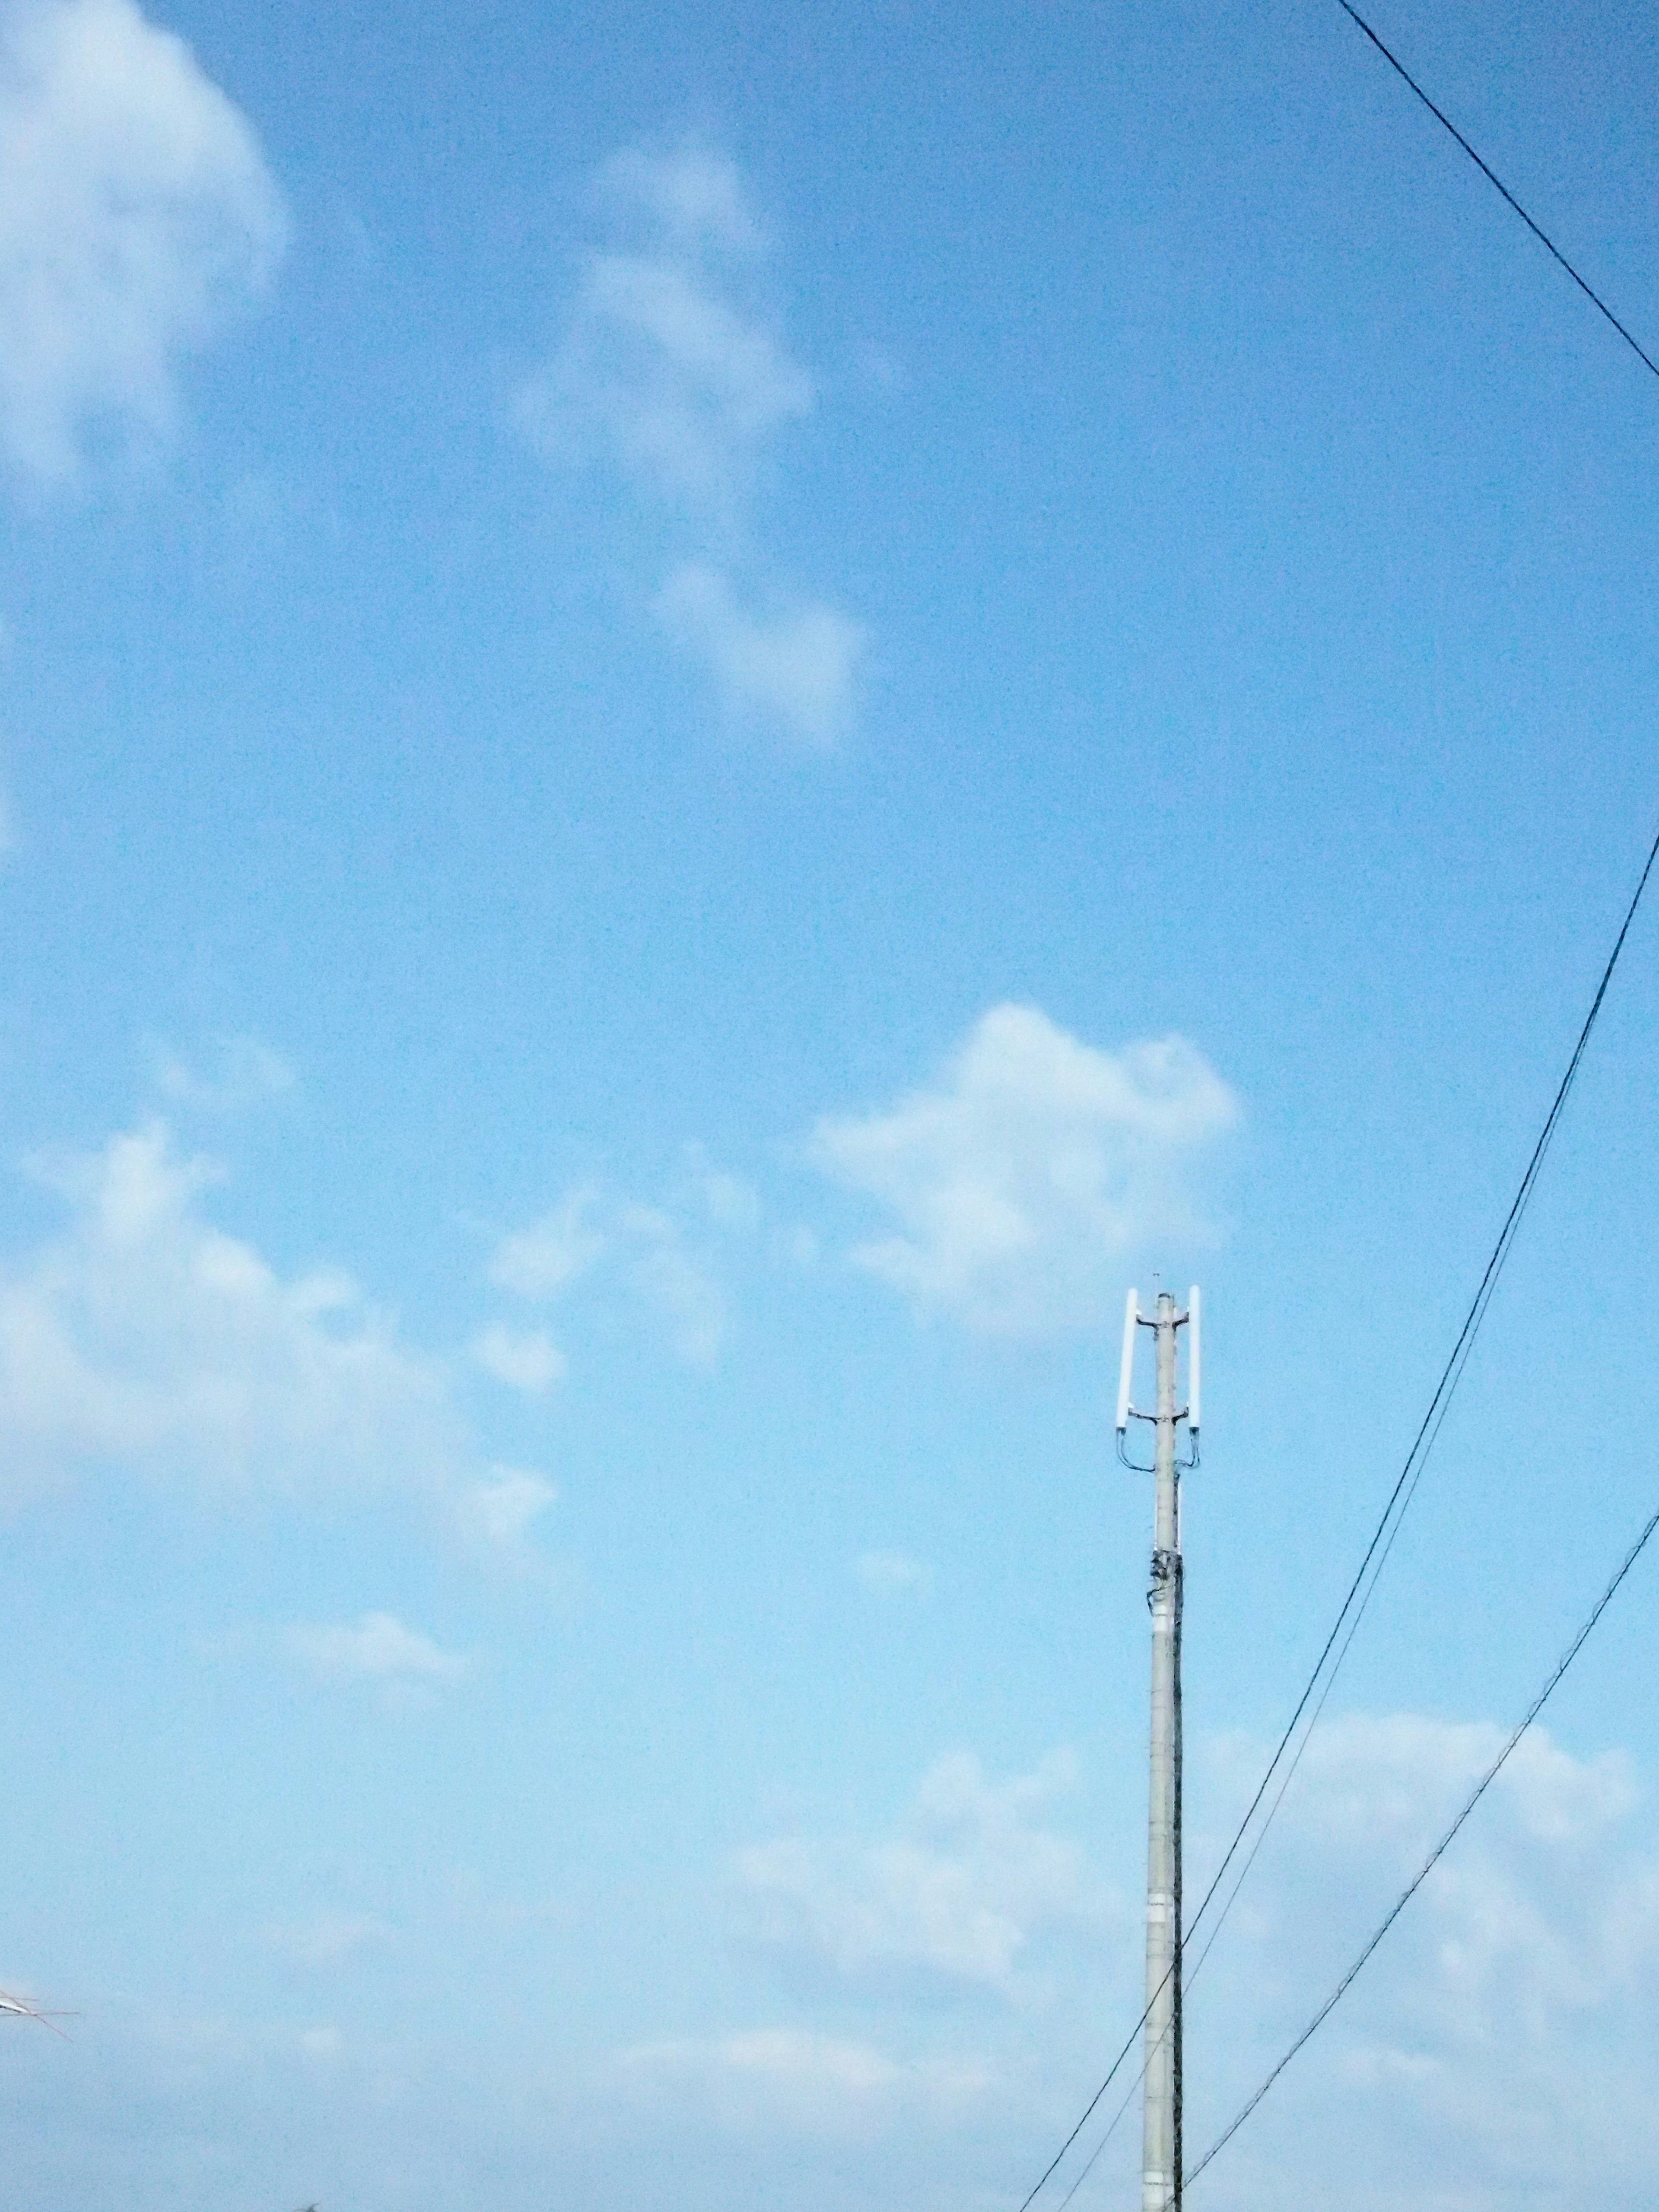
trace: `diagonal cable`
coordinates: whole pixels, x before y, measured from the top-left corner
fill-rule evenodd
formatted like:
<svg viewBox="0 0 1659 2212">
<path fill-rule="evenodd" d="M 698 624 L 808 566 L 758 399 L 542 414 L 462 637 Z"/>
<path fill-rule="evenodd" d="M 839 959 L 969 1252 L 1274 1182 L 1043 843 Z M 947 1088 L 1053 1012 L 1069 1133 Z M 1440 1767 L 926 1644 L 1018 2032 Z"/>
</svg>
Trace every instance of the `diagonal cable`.
<svg viewBox="0 0 1659 2212">
<path fill-rule="evenodd" d="M 1506 186 L 1470 142 L 1431 98 L 1348 0 L 1335 1 L 1432 116 L 1443 126 L 1576 285 L 1650 373 L 1659 377 L 1659 365 Z"/>
<path fill-rule="evenodd" d="M 1558 1093 L 1462 1329 L 1413 1444 L 1310 1680 L 1190 1926 L 1194 1930 L 1213 1899 L 1272 1783 L 1357 1600 L 1360 1609 L 1342 1644 L 1309 1729 L 1316 1723 L 1386 1560 L 1469 1353 L 1527 1203 L 1659 851 L 1656 836 Z M 1659 365 L 1523 206 L 1469 141 L 1348 0 L 1336 0 L 1343 10 L 1649 371 L 1659 377 Z M 1152 2008 L 1151 2001 L 1077 2123 L 1018 2209 L 1026 2212 L 1075 2142 L 1121 2069 Z M 1224 1920 L 1243 1882 L 1291 1777 L 1287 1773 L 1222 1911 Z M 1291 1767 L 1291 1775 L 1307 1741 L 1305 1734 Z"/>
<path fill-rule="evenodd" d="M 1418 1430 L 1317 1660 L 1254 1795 L 1185 1933 L 1195 1933 L 1241 1847 L 1322 1683 L 1328 1692 L 1327 1674 L 1334 1651 L 1339 1667 L 1359 1625 L 1356 1616 L 1346 1640 L 1343 1635 L 1358 1605 L 1363 1613 L 1419 1481 L 1423 1465 L 1461 1379 L 1577 1074 L 1634 920 L 1659 857 L 1659 835 L 1656 833 L 1564 1073 L 1468 1310 Z M 1150 1996 L 1145 2009 L 1074 2126 L 1018 2209 L 1027 2212 L 1083 2130 L 1127 2057 L 1156 2001 Z"/>
<path fill-rule="evenodd" d="M 1187 2186 L 1194 2182 L 1250 2117 L 1286 2069 L 1335 2008 L 1462 1827 L 1559 1684 L 1659 1526 L 1659 1510 L 1655 1510 L 1589 1615 L 1523 1717 L 1480 1778 L 1449 1827 L 1383 1918 L 1328 1997 L 1188 2176 Z"/>
</svg>

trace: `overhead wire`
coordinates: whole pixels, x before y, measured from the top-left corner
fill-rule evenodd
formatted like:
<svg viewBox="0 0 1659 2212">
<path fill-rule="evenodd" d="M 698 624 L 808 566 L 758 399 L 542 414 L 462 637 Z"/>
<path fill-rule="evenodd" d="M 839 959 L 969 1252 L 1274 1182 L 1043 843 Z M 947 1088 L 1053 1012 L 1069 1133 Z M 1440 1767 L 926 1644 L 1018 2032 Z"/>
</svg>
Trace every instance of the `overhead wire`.
<svg viewBox="0 0 1659 2212">
<path fill-rule="evenodd" d="M 1307 1729 L 1226 1900 L 1199 1964 L 1207 1954 L 1257 1856 L 1349 1650 L 1440 1431 L 1522 1218 L 1658 855 L 1659 834 L 1651 846 L 1568 1065 L 1426 1412 L 1316 1662 L 1249 1803 L 1189 1925 L 1189 1932 L 1199 1926 L 1249 1831 L 1319 1686 L 1324 1684 Z M 1335 1 L 1408 88 L 1475 165 L 1508 205 L 1648 370 L 1659 378 L 1659 365 L 1349 0 Z M 1151 1996 L 1140 2017 L 1072 2130 L 1018 2209 L 1025 2212 L 1051 2178 L 1096 2110 L 1146 2024 L 1163 1985 Z M 1064 2202 L 1068 2203 L 1121 2117 L 1121 2108 Z M 1220 2148 L 1224 2137 L 1211 2148 L 1190 2179 Z M 1326 1670 L 1340 1637 L 1335 1663 Z"/>
<path fill-rule="evenodd" d="M 1513 1221 L 1505 1224 L 1505 1236 L 1500 1237 L 1497 1267 L 1490 1267 L 1475 1303 L 1480 1310 L 1474 1314 L 1474 1328 L 1467 1329 L 1454 1353 L 1449 1383 L 1439 1396 L 1438 1409 L 1431 1401 L 1426 1440 L 1420 1432 L 1418 1441 L 1422 1446 L 1400 1500 L 1392 1527 L 1376 1559 L 1369 1583 L 1360 1596 L 1354 1617 L 1330 1669 L 1300 1744 L 1267 1813 L 1243 1869 L 1224 1902 L 1202 1955 L 1206 1955 L 1252 1868 L 1319 1720 L 1395 1543 L 1401 1522 L 1409 1508 L 1470 1353 L 1484 1311 L 1508 1255 L 1505 1237 L 1511 1237 L 1530 1196 L 1530 1187 L 1553 1131 L 1553 1125 L 1577 1071 L 1577 1062 L 1595 1022 L 1613 969 L 1655 859 L 1650 851 L 1647 867 L 1638 886 L 1577 1046 L 1518 1195 L 1518 1208 L 1511 1208 Z M 1336 2 L 1430 112 L 1439 122 L 1576 284 L 1649 370 L 1659 376 L 1659 366 L 1511 192 L 1481 155 L 1348 0 Z"/>
<path fill-rule="evenodd" d="M 1316 1720 L 1389 1554 L 1465 1369 L 1580 1067 L 1643 896 L 1659 858 L 1659 834 L 1656 834 L 1562 1078 L 1434 1392 L 1324 1644 L 1264 1772 L 1186 1931 L 1194 1933 L 1211 1905 L 1322 1684 Z M 1163 1986 L 1161 1983 L 1073 2129 L 1018 2209 L 1027 2212 L 1086 2125 L 1133 2046 Z M 1251 1851 L 1248 1869 L 1289 1784 L 1287 1775 Z M 1225 1904 L 1228 1911 L 1243 1879 L 1243 1871 Z"/>
<path fill-rule="evenodd" d="M 1568 1671 L 1659 1525 L 1659 1509 L 1656 1509 L 1534 1699 L 1477 1783 L 1456 1815 L 1328 1997 L 1230 2123 L 1186 2177 L 1185 2186 L 1190 2187 L 1255 2111 L 1289 2065 L 1328 2018 L 1461 1830 Z"/>
<path fill-rule="evenodd" d="M 1450 136 L 1590 302 L 1650 372 L 1659 377 L 1659 365 L 1517 199 L 1470 142 L 1443 112 L 1349 0 L 1335 1 L 1422 104 Z"/>
</svg>

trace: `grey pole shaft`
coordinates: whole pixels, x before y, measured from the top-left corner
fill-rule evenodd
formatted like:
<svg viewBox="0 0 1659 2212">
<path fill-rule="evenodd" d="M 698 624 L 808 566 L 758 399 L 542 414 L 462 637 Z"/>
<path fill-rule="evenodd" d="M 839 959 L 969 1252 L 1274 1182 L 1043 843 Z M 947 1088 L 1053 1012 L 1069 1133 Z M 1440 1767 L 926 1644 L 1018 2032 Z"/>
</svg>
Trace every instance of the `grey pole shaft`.
<svg viewBox="0 0 1659 2212">
<path fill-rule="evenodd" d="M 1176 1441 L 1176 1317 L 1174 1299 L 1164 1292 L 1157 1300 L 1156 1509 L 1150 1597 L 1152 1636 L 1151 1774 L 1146 1957 L 1147 2014 L 1143 2146 L 1143 2212 L 1179 2212 L 1182 2200 L 1181 1887 L 1182 1834 L 1181 1646 L 1182 1593 Z"/>
</svg>

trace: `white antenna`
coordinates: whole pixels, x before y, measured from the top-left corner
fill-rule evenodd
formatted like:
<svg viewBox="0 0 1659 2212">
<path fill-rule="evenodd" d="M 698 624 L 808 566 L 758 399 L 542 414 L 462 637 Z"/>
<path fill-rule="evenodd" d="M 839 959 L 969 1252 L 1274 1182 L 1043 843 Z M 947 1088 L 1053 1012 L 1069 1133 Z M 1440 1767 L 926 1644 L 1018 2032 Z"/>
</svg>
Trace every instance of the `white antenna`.
<svg viewBox="0 0 1659 2212">
<path fill-rule="evenodd" d="M 1194 1285 L 1189 1291 L 1188 1317 L 1188 1419 L 1189 1431 L 1195 1439 L 1200 1426 L 1200 1304 L 1199 1286 Z"/>
<path fill-rule="evenodd" d="M 1129 1401 L 1139 1312 L 1137 1289 L 1130 1288 L 1127 1300 L 1115 1425 L 1120 1437 L 1126 1432 L 1130 1412 Z"/>
</svg>

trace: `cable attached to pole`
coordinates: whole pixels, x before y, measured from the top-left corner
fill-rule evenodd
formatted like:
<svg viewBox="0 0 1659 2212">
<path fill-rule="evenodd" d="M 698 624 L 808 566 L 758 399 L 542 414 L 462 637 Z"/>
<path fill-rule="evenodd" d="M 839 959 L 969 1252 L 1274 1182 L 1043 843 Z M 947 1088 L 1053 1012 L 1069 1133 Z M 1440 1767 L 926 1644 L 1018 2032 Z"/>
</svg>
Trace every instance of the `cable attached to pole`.
<svg viewBox="0 0 1659 2212">
<path fill-rule="evenodd" d="M 1363 1613 L 1420 1480 L 1423 1467 L 1463 1373 L 1577 1077 L 1633 922 L 1659 858 L 1659 838 L 1656 833 L 1567 1065 L 1431 1401 L 1311 1673 L 1242 1819 L 1185 1933 L 1189 1938 L 1204 1918 L 1251 1826 L 1318 1691 L 1319 1709 L 1351 1644 L 1358 1618 L 1343 1638 L 1358 1606 Z M 1128 2057 L 1159 1993 L 1156 1991 L 1072 2130 L 1018 2209 L 1027 2212 L 1092 2116 Z M 1282 1791 L 1269 1811 L 1269 1822 L 1282 1800 Z"/>
<path fill-rule="evenodd" d="M 1473 1346 L 1474 1341 L 1531 1194 L 1535 1179 L 1576 1075 L 1631 926 L 1659 854 L 1659 836 L 1656 837 L 1566 1071 L 1468 1315 L 1410 1452 L 1316 1666 L 1255 1795 L 1189 1926 L 1194 1930 L 1206 1911 L 1259 1809 L 1300 1723 L 1358 1599 L 1362 1616 L 1421 1475 L 1422 1469 Z M 1349 0 L 1335 2 L 1429 112 L 1437 121 L 1649 372 L 1659 378 L 1659 365 L 1539 224 L 1470 142 L 1435 101 Z M 1151 2001 L 1076 2124 L 1018 2209 L 1026 2212 L 1084 2129 L 1120 2070 L 1151 2014 Z M 1244 1868 L 1222 1911 L 1225 1918 L 1285 1793 L 1282 1785 Z M 1356 1617 L 1328 1678 L 1314 1717 L 1316 1722 L 1359 1622 Z M 1187 2178 L 1195 2179 L 1228 2138 L 1224 2136 Z M 1103 2138 L 1066 2197 L 1067 2203 L 1103 2145 Z M 1254 2104 L 1232 2124 L 1229 2136 L 1241 2124 Z M 1280 2063 L 1280 2071 L 1294 2055 L 1297 2045 Z M 1256 2103 L 1271 2085 L 1271 2080 L 1257 2094 Z M 1609 1597 L 1631 1561 L 1607 1593 Z M 1333 2006 L 1346 1988 L 1346 1983 L 1330 2002 Z M 1478 1801 L 1479 1791 L 1457 1825 Z M 1306 2033 L 1310 2035 L 1320 2022 L 1317 2019 Z M 1373 1949 L 1389 1922 L 1373 1941 Z M 1439 1846 L 1443 1850 L 1455 1828 Z M 1640 1541 L 1644 1544 L 1653 1523 Z M 1357 1974 L 1364 1958 L 1352 1971 Z M 1395 1910 L 1401 1910 L 1407 1898 Z"/>
</svg>

